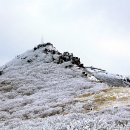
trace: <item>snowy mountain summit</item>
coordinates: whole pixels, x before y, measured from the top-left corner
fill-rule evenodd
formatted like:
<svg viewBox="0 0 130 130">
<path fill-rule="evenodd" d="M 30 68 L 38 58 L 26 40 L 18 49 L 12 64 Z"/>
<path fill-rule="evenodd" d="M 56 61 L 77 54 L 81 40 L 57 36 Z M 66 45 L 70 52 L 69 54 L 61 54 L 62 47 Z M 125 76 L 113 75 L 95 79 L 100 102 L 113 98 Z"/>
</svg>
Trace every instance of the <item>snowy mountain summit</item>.
<svg viewBox="0 0 130 130">
<path fill-rule="evenodd" d="M 0 130 L 109 130 L 118 129 L 125 130 L 130 129 L 130 78 L 108 73 L 104 70 L 93 67 L 86 67 L 82 62 L 81 64 L 80 58 L 75 56 L 71 53 L 67 52 L 61 53 L 50 43 L 45 43 L 39 45 L 28 51 L 18 56 L 8 63 L 0 68 Z"/>
</svg>

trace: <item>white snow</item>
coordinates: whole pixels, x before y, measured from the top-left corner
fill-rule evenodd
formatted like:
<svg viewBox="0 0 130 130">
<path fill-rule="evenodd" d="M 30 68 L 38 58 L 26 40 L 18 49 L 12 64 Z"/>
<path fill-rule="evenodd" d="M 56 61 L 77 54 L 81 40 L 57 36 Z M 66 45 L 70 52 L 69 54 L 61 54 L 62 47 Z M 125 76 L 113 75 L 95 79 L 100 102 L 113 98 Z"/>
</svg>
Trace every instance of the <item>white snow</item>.
<svg viewBox="0 0 130 130">
<path fill-rule="evenodd" d="M 98 96 L 105 96 L 105 90 L 109 90 L 110 86 L 105 83 L 100 83 L 97 79 L 99 76 L 106 77 L 102 74 L 98 73 L 94 73 L 94 76 L 86 77 L 82 76 L 83 69 L 80 68 L 75 65 L 71 68 L 65 68 L 65 66 L 70 64 L 70 62 L 66 62 L 62 64 L 57 64 L 52 61 L 52 56 L 55 60 L 59 57 L 58 54 L 54 54 L 48 53 L 49 54 L 42 53 L 46 47 L 43 47 L 36 50 L 30 50 L 23 54 L 18 56 L 10 62 L 0 68 L 5 72 L 0 77 L 0 130 L 64 130 L 98 130 L 102 128 L 107 129 L 114 129 L 118 128 L 126 130 L 130 128 L 130 104 L 129 97 L 130 91 L 128 86 L 127 91 L 121 92 L 117 89 L 111 90 L 115 93 L 119 93 L 116 95 L 119 96 L 126 97 L 126 102 L 119 101 L 115 107 L 112 100 L 110 102 L 105 100 L 102 105 L 100 103 L 95 105 L 103 106 L 101 110 L 94 109 L 97 95 Z M 47 46 L 47 49 L 52 50 L 57 50 L 51 46 Z M 106 97 L 111 95 L 109 92 L 106 92 Z M 31 63 L 26 61 L 31 60 Z M 108 109 L 108 104 L 111 104 Z M 111 77 L 112 79 L 116 77 Z M 106 105 L 106 108 L 103 107 Z"/>
</svg>

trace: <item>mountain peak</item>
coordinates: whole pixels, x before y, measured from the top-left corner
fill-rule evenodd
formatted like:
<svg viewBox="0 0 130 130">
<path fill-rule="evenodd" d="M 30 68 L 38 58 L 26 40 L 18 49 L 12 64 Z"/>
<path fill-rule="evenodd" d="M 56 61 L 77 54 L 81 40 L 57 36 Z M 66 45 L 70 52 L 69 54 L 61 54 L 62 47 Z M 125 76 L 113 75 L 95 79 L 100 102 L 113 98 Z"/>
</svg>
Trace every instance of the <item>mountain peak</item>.
<svg viewBox="0 0 130 130">
<path fill-rule="evenodd" d="M 107 122 L 107 126 L 111 126 L 109 122 L 112 122 L 112 128 L 115 128 L 116 124 L 122 122 L 124 119 L 128 125 L 129 121 L 129 116 L 124 118 L 123 112 L 125 111 L 126 115 L 129 115 L 129 106 L 125 106 L 130 103 L 129 97 L 130 93 L 130 88 L 128 87 L 130 80 L 121 76 L 107 73 L 105 70 L 94 67 L 85 67 L 81 62 L 79 57 L 75 57 L 73 53 L 65 52 L 61 53 L 50 43 L 45 43 L 38 45 L 32 49 L 18 56 L 0 69 L 0 130 L 7 129 L 7 130 L 11 129 L 18 130 L 22 128 L 25 129 L 24 126 L 28 129 L 32 128 L 41 129 L 37 127 L 40 126 L 44 130 L 56 129 L 55 130 L 63 129 L 67 130 L 81 128 L 79 129 L 85 130 L 84 124 L 87 122 L 85 126 L 91 123 L 93 124 L 92 129 L 100 128 L 101 123 L 103 127 Z M 100 120 L 102 121 L 97 125 L 94 121 L 98 122 Z M 117 120 L 117 118 L 121 118 L 122 120 Z M 104 120 L 101 120 L 103 116 Z"/>
<path fill-rule="evenodd" d="M 48 43 L 43 43 L 45 44 L 40 44 L 33 48 L 35 49 L 28 51 L 23 54 L 17 56 L 15 59 L 8 63 L 8 65 L 14 65 L 12 66 L 23 64 L 21 65 L 25 64 L 29 64 L 32 65 L 30 64 L 38 62 L 45 63 L 49 63 L 62 64 L 66 64 L 65 68 L 70 68 L 74 66 L 75 65 L 80 68 L 85 68 L 83 64 L 81 63 L 80 58 L 74 56 L 73 53 L 65 52 L 61 53 L 52 45 L 54 44 Z"/>
</svg>

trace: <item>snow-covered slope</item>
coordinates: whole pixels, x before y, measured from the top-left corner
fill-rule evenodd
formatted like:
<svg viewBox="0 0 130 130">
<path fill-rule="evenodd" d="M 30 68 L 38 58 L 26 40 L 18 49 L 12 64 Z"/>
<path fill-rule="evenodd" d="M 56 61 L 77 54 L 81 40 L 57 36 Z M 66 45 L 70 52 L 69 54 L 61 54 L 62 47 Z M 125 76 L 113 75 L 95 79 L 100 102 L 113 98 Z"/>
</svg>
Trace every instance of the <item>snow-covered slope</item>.
<svg viewBox="0 0 130 130">
<path fill-rule="evenodd" d="M 130 129 L 130 88 L 124 82 L 123 77 L 108 74 L 105 72 L 99 72 L 91 67 L 92 68 L 88 68 L 81 64 L 80 59 L 67 52 L 63 53 L 58 52 L 52 44 L 48 43 L 39 45 L 33 49 L 23 54 L 18 56 L 14 59 L 5 65 L 0 68 L 0 130 L 8 130 L 12 129 L 17 130 L 80 130 L 92 130 L 121 128 L 122 129 Z"/>
</svg>

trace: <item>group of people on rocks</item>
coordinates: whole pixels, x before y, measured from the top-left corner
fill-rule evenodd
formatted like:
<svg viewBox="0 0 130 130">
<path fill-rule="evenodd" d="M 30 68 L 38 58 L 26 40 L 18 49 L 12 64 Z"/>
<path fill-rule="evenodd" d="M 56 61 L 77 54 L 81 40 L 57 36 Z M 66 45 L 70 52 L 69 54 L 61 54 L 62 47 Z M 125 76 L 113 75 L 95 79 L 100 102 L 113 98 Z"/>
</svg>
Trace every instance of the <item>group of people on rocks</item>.
<svg viewBox="0 0 130 130">
<path fill-rule="evenodd" d="M 62 63 L 70 61 L 72 64 L 65 67 L 66 68 L 71 68 L 74 64 L 78 66 L 79 67 L 84 68 L 84 66 L 82 63 L 81 65 L 80 58 L 76 57 L 73 56 L 73 53 L 65 52 L 63 54 L 57 51 L 58 50 L 53 50 L 46 48 L 44 48 L 43 53 L 48 54 L 50 53 L 54 55 L 55 54 L 59 55 L 58 58 L 59 59 L 54 59 L 53 57 L 53 60 L 57 60 L 56 64 L 57 63 L 58 64 L 62 64 Z M 43 47 L 52 46 L 53 48 L 53 44 L 49 43 L 43 43 L 45 44 L 40 44 L 36 47 L 34 47 L 34 51 L 38 49 Z"/>
</svg>

